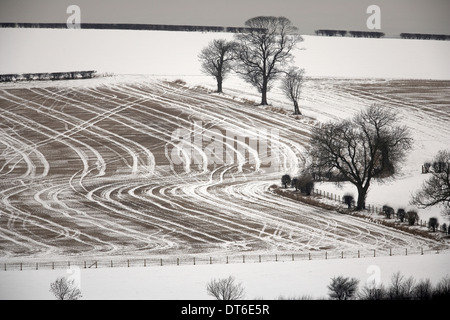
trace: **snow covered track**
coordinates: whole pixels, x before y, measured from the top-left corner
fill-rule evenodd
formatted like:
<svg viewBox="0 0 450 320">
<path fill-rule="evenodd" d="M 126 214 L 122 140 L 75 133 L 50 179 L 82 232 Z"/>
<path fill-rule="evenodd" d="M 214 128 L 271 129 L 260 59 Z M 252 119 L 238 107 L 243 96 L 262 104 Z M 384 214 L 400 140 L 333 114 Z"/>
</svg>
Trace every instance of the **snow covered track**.
<svg viewBox="0 0 450 320">
<path fill-rule="evenodd" d="M 305 252 L 319 250 L 345 250 L 403 248 L 436 248 L 439 243 L 361 220 L 317 208 L 275 195 L 269 191 L 269 185 L 278 184 L 282 173 L 294 174 L 305 165 L 309 132 L 314 120 L 304 117 L 299 119 L 236 101 L 229 96 L 211 94 L 169 82 L 148 79 L 140 82 L 93 83 L 87 86 L 0 86 L 0 256 L 4 259 L 20 257 L 115 256 L 135 256 L 201 254 L 234 254 L 244 252 Z M 338 108 L 351 102 L 358 107 L 364 101 L 382 101 L 387 99 L 400 110 L 408 110 L 415 105 L 402 97 L 380 95 L 374 87 L 341 85 L 325 92 L 317 88 L 331 84 L 324 80 L 309 87 L 311 99 L 305 107 L 307 111 L 329 99 L 336 99 Z M 448 135 L 448 105 L 440 104 L 431 97 L 422 103 L 429 106 L 413 112 L 432 121 L 442 129 L 439 134 Z"/>
</svg>

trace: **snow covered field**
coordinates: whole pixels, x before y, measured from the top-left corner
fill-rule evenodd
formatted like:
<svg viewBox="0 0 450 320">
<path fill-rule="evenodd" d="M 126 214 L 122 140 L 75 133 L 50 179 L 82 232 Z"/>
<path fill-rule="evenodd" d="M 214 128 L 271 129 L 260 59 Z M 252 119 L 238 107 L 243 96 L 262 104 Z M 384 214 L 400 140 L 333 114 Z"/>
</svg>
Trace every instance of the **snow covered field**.
<svg viewBox="0 0 450 320">
<path fill-rule="evenodd" d="M 81 288 L 83 299 L 94 300 L 135 300 L 208 300 L 213 298 L 206 293 L 206 284 L 213 279 L 220 279 L 232 276 L 245 287 L 245 299 L 272 299 L 308 296 L 312 299 L 321 299 L 329 297 L 327 287 L 332 277 L 342 275 L 359 279 L 359 289 L 372 281 L 388 286 L 393 274 L 400 271 L 406 278 L 411 276 L 417 281 L 428 278 L 434 285 L 447 275 L 450 268 L 450 255 L 446 253 L 432 254 L 422 255 L 396 256 L 387 257 L 299 261 L 289 262 L 241 263 L 229 264 L 164 266 L 121 268 L 40 270 L 41 271 L 0 271 L 0 300 L 15 299 L 54 299 L 49 290 L 50 283 L 60 276 L 72 277 Z"/>
<path fill-rule="evenodd" d="M 267 95 L 272 107 L 255 107 L 259 100 L 258 93 L 234 75 L 224 82 L 224 95 L 213 95 L 214 81 L 200 74 L 197 54 L 212 38 L 231 38 L 232 34 L 124 31 L 0 29 L 0 40 L 8 49 L 0 52 L 0 73 L 94 70 L 117 74 L 111 77 L 79 81 L 0 84 L 1 172 L 0 261 L 35 261 L 78 257 L 143 256 L 171 256 L 201 253 L 226 254 L 244 252 L 304 252 L 328 249 L 363 249 L 399 247 L 434 248 L 440 244 L 364 221 L 328 212 L 276 196 L 267 191 L 270 184 L 279 183 L 280 171 L 273 172 L 259 163 L 238 163 L 232 166 L 177 165 L 168 161 L 167 153 L 173 150 L 172 136 L 175 129 L 186 129 L 189 134 L 196 134 L 195 122 L 201 121 L 204 130 L 273 129 L 281 131 L 277 145 L 282 152 L 282 171 L 292 174 L 305 165 L 308 129 L 320 121 L 349 117 L 372 102 L 382 102 L 396 108 L 403 123 L 412 128 L 416 143 L 398 179 L 381 185 L 374 185 L 369 192 L 368 203 L 380 206 L 386 203 L 394 207 L 407 206 L 411 195 L 428 176 L 420 174 L 421 165 L 432 158 L 438 150 L 448 148 L 450 139 L 450 86 L 450 74 L 450 42 L 389 39 L 360 39 L 305 36 L 296 53 L 296 62 L 312 79 L 306 83 L 300 108 L 304 115 L 299 119 L 290 116 L 291 106 L 276 87 Z M 246 285 L 248 299 L 309 294 L 323 297 L 330 277 L 348 270 L 365 282 L 367 265 L 380 265 L 383 279 L 388 279 L 393 271 L 401 271 L 419 278 L 430 277 L 435 282 L 448 274 L 448 254 L 437 255 L 253 264 L 86 270 L 81 277 L 83 294 L 86 299 L 206 299 L 205 285 L 210 279 L 232 274 Z M 0 271 L 0 298 L 51 298 L 47 287 L 60 271 Z M 345 184 L 342 190 L 331 184 L 321 184 L 317 188 L 340 194 L 353 189 Z M 421 218 L 439 216 L 440 222 L 449 221 L 439 215 L 439 208 L 418 211 Z M 185 81 L 186 86 L 171 82 L 178 79 Z M 104 290 L 113 284 L 121 290 Z M 141 287 L 147 280 L 155 285 Z M 268 283 L 267 278 L 280 280 Z M 152 291 L 151 287 L 166 288 Z"/>
</svg>

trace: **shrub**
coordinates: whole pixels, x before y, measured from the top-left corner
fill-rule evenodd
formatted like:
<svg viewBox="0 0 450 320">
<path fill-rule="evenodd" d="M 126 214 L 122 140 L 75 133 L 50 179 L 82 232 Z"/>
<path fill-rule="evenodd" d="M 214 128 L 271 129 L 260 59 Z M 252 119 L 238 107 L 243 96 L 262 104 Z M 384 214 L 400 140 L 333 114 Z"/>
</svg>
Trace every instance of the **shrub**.
<svg viewBox="0 0 450 320">
<path fill-rule="evenodd" d="M 403 208 L 399 208 L 397 211 L 397 217 L 401 222 L 405 222 L 404 221 L 406 214 L 405 210 Z"/>
<path fill-rule="evenodd" d="M 314 186 L 314 180 L 311 174 L 307 173 L 303 173 L 298 177 L 296 182 L 297 184 L 296 188 L 298 188 L 301 192 L 307 194 L 305 195 L 310 195 L 313 190 Z"/>
<path fill-rule="evenodd" d="M 443 223 L 441 226 L 441 230 L 446 233 L 448 228 L 446 223 Z"/>
<path fill-rule="evenodd" d="M 414 225 L 418 219 L 418 213 L 415 211 L 412 210 L 407 212 L 405 217 L 408 221 L 409 226 L 410 225 Z"/>
<path fill-rule="evenodd" d="M 281 180 L 282 186 L 283 184 L 286 189 L 287 187 L 287 183 L 288 185 L 291 181 L 291 179 L 290 175 L 286 174 L 282 176 Z"/>
<path fill-rule="evenodd" d="M 441 280 L 436 286 L 434 291 L 433 292 L 433 296 L 432 298 L 436 300 L 449 301 L 450 295 L 450 277 L 448 276 L 447 276 Z"/>
<path fill-rule="evenodd" d="M 295 187 L 296 191 L 298 190 L 298 180 L 297 178 L 293 178 L 291 181 L 291 187 Z"/>
<path fill-rule="evenodd" d="M 52 292 L 58 300 L 77 300 L 82 297 L 81 292 L 77 285 L 75 284 L 73 279 L 70 280 L 65 277 L 59 277 L 56 281 L 50 284 L 50 292 Z"/>
<path fill-rule="evenodd" d="M 435 232 L 437 227 L 438 227 L 439 223 L 438 224 L 438 219 L 435 217 L 430 217 L 428 222 L 429 228 L 431 228 L 433 232 Z"/>
<path fill-rule="evenodd" d="M 391 300 L 409 300 L 413 298 L 414 281 L 413 277 L 406 278 L 399 272 L 396 273 L 391 276 L 391 284 L 388 290 L 388 298 Z"/>
<path fill-rule="evenodd" d="M 417 283 L 414 287 L 412 291 L 412 299 L 417 300 L 431 300 L 433 295 L 433 291 L 434 291 L 431 283 L 429 279 L 425 279 L 427 280 L 422 280 Z"/>
<path fill-rule="evenodd" d="M 349 194 L 345 194 L 343 197 L 343 200 L 346 205 L 347 203 L 348 209 L 350 209 L 354 200 L 354 199 L 353 195 Z"/>
<path fill-rule="evenodd" d="M 241 283 L 236 284 L 234 277 L 230 276 L 227 278 L 210 281 L 207 285 L 207 293 L 212 296 L 219 300 L 236 300 L 244 298 L 244 290 Z"/>
<path fill-rule="evenodd" d="M 384 300 L 387 298 L 388 294 L 386 289 L 382 284 L 378 287 L 374 285 L 370 286 L 366 284 L 357 295 L 359 300 Z"/>
<path fill-rule="evenodd" d="M 386 218 L 390 219 L 391 217 L 391 215 L 393 215 L 395 211 L 394 210 L 392 207 L 385 205 L 383 205 L 382 209 L 384 213 L 386 216 Z"/>
<path fill-rule="evenodd" d="M 334 300 L 346 300 L 353 299 L 357 291 L 357 287 L 359 282 L 359 279 L 340 276 L 331 279 L 331 283 L 328 285 L 329 293 L 329 297 Z"/>
<path fill-rule="evenodd" d="M 430 171 L 431 164 L 430 162 L 426 162 L 425 164 L 424 162 L 423 169 L 423 173 L 429 173 Z"/>
</svg>

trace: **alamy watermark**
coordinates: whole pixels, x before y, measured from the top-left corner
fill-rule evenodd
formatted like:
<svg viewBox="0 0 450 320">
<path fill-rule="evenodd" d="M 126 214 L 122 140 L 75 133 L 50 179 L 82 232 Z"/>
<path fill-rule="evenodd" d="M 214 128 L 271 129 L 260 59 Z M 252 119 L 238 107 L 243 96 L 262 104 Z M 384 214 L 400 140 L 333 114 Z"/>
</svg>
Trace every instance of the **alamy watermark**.
<svg viewBox="0 0 450 320">
<path fill-rule="evenodd" d="M 366 12 L 367 14 L 371 14 L 367 19 L 366 24 L 367 28 L 371 30 L 376 29 L 381 29 L 381 10 L 379 6 L 377 5 L 371 5 L 367 8 Z"/>
<path fill-rule="evenodd" d="M 69 5 L 66 10 L 66 13 L 71 15 L 67 18 L 66 24 L 68 29 L 80 29 L 81 27 L 81 10 L 79 6 L 77 5 Z"/>
</svg>

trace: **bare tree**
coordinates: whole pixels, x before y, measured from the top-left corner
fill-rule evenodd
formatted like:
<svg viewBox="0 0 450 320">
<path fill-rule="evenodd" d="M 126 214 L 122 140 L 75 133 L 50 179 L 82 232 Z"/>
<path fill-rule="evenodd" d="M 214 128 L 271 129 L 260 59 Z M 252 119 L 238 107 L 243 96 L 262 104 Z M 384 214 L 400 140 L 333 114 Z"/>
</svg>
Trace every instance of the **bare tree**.
<svg viewBox="0 0 450 320">
<path fill-rule="evenodd" d="M 410 203 L 421 208 L 425 208 L 437 205 L 442 205 L 444 214 L 450 215 L 450 150 L 440 150 L 434 158 L 433 170 L 429 170 L 433 176 L 424 182 L 421 189 L 413 195 Z"/>
<path fill-rule="evenodd" d="M 199 55 L 199 59 L 201 63 L 202 72 L 215 78 L 217 82 L 217 92 L 222 93 L 222 85 L 223 81 L 228 74 L 232 69 L 232 62 L 234 59 L 234 49 L 236 45 L 235 42 L 229 41 L 222 39 L 217 39 L 210 42 L 207 47 L 202 50 Z"/>
<path fill-rule="evenodd" d="M 258 16 L 245 21 L 246 31 L 235 35 L 238 44 L 236 52 L 237 61 L 235 71 L 236 73 L 240 74 L 245 81 L 256 87 L 261 94 L 261 105 L 267 105 L 267 92 L 270 90 L 272 82 L 283 72 L 283 68 L 292 57 L 291 53 L 298 41 L 303 40 L 298 33 L 298 29 L 292 25 L 291 21 L 284 17 L 262 16 Z"/>
<path fill-rule="evenodd" d="M 298 101 L 300 97 L 301 91 L 304 81 L 304 69 L 291 68 L 286 74 L 284 78 L 282 79 L 282 83 L 281 88 L 286 97 L 292 101 L 294 105 L 294 115 L 301 115 L 298 105 Z"/>
<path fill-rule="evenodd" d="M 357 291 L 359 280 L 355 278 L 351 278 L 340 276 L 331 279 L 331 283 L 327 287 L 329 291 L 329 297 L 334 300 L 348 300 L 354 298 Z"/>
<path fill-rule="evenodd" d="M 406 152 L 412 147 L 412 140 L 407 127 L 398 125 L 396 113 L 380 105 L 375 104 L 358 113 L 353 119 L 326 123 L 312 130 L 310 155 L 312 159 L 311 168 L 313 172 L 332 174 L 340 174 L 348 181 L 356 186 L 358 193 L 357 210 L 365 209 L 365 203 L 370 184 L 373 179 L 382 180 L 389 177 L 393 177 L 402 161 L 406 156 Z"/>
<path fill-rule="evenodd" d="M 244 289 L 240 283 L 236 284 L 234 277 L 230 276 L 227 278 L 210 281 L 207 285 L 207 290 L 208 294 L 214 297 L 218 300 L 236 300 L 244 298 Z"/>
<path fill-rule="evenodd" d="M 77 285 L 75 284 L 73 279 L 69 280 L 65 277 L 59 277 L 56 281 L 50 284 L 50 292 L 52 292 L 58 300 L 77 300 L 82 297 L 81 292 Z"/>
<path fill-rule="evenodd" d="M 391 283 L 388 289 L 388 299 L 393 300 L 411 300 L 413 297 L 413 292 L 415 284 L 415 281 L 413 277 L 406 278 L 399 272 L 395 272 L 391 277 Z"/>
</svg>

